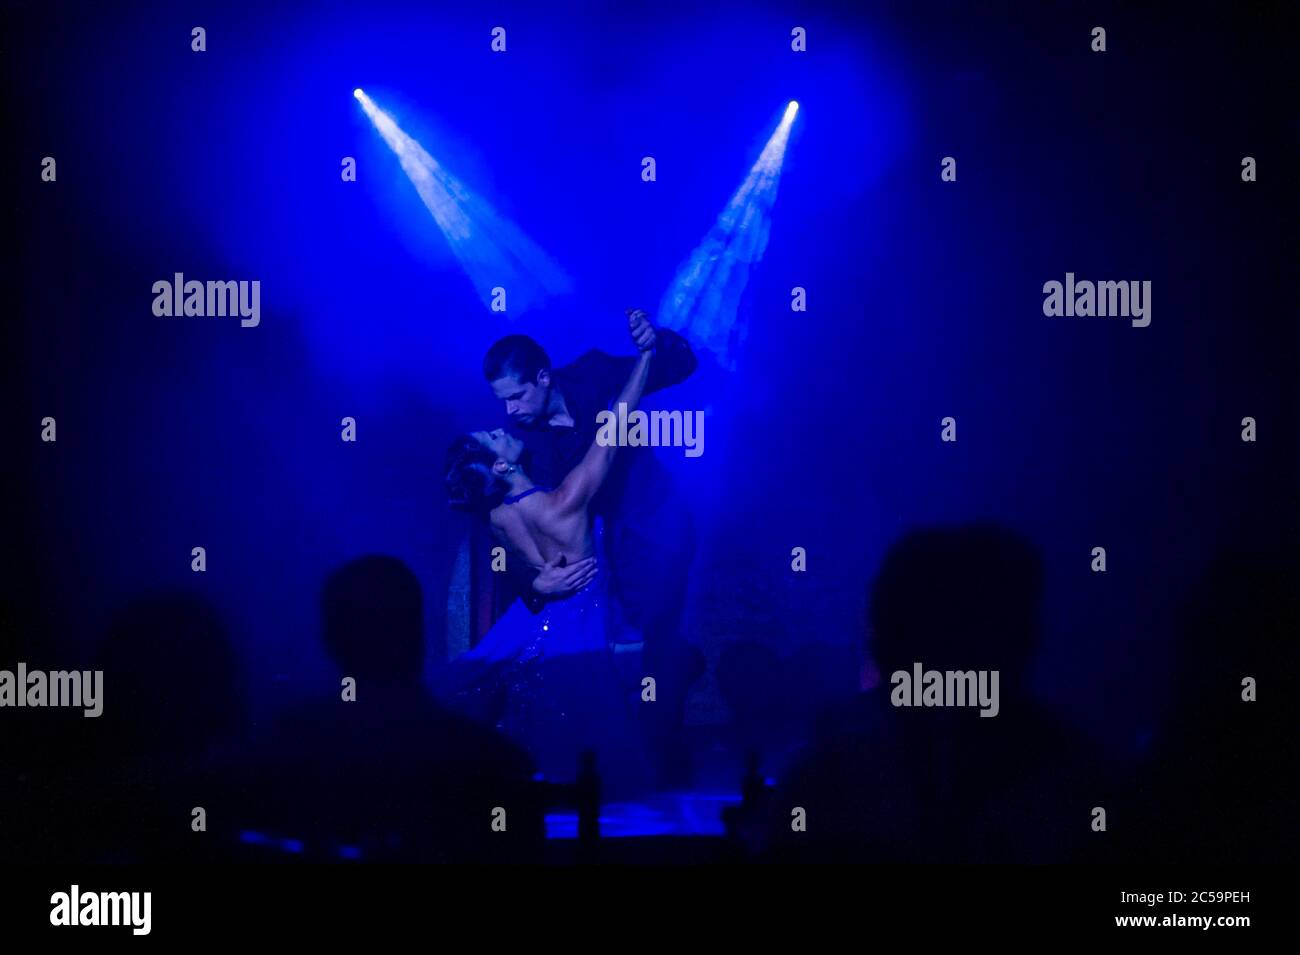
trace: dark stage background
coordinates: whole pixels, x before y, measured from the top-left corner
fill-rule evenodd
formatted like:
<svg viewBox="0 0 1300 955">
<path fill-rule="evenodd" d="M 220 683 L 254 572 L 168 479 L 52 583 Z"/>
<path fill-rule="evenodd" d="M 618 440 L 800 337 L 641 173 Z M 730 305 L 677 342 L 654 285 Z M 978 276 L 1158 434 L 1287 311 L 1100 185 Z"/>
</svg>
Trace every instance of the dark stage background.
<svg viewBox="0 0 1300 955">
<path fill-rule="evenodd" d="M 1020 533 L 1037 548 L 1047 576 L 1034 690 L 1117 766 L 1137 765 L 1176 718 L 1179 674 L 1232 652 L 1293 688 L 1297 506 L 1297 114 L 1293 104 L 1295 8 L 1289 5 L 883 3 L 859 8 L 684 5 L 457 8 L 382 2 L 362 4 L 9 4 L 5 34 L 7 279 L 3 624 L 0 666 L 92 667 L 122 609 L 155 593 L 191 593 L 209 609 L 215 668 L 228 667 L 238 724 L 260 730 L 303 701 L 338 690 L 338 674 L 321 648 L 318 594 L 328 572 L 363 554 L 394 555 L 421 585 L 430 678 L 446 658 L 449 587 L 467 519 L 444 506 L 442 455 L 454 434 L 501 421 L 479 369 L 483 350 L 504 333 L 527 332 L 563 363 L 591 347 L 628 354 L 623 308 L 656 306 L 743 177 L 790 99 L 801 103 L 771 217 L 771 240 L 741 299 L 734 371 L 703 352 L 700 372 L 649 406 L 706 410 L 706 453 L 656 452 L 686 492 L 699 533 L 685 633 L 710 662 L 688 706 L 699 786 L 737 789 L 744 752 L 763 752 L 762 773 L 778 773 L 821 707 L 853 695 L 863 679 L 866 591 L 889 547 L 911 528 L 985 520 Z M 505 316 L 488 310 L 351 92 L 357 85 L 556 261 L 571 289 Z M 154 317 L 150 286 L 175 274 L 262 281 L 262 323 Z M 1042 284 L 1077 277 L 1152 282 L 1152 322 L 1043 317 Z M 1235 573 L 1242 583 L 1196 657 L 1186 620 Z M 151 659 L 159 677 L 196 659 L 175 644 Z M 489 30 L 508 27 L 509 53 L 490 55 Z M 790 52 L 791 26 L 808 28 L 808 53 Z M 357 443 L 339 441 L 341 417 L 357 419 Z M 340 181 L 341 157 L 357 158 L 358 182 Z M 40 441 L 42 417 L 57 418 L 58 443 Z M 940 419 L 957 419 L 958 442 L 940 442 Z M 57 157 L 57 183 L 40 181 L 42 157 Z M 1258 159 L 1258 182 L 1241 181 L 1241 157 Z M 1088 48 L 1094 25 L 1109 32 L 1104 55 Z M 208 51 L 191 52 L 190 29 L 206 27 Z M 190 572 L 193 546 L 207 548 L 207 572 Z M 1107 548 L 1107 573 L 1090 572 L 1093 547 Z M 944 156 L 958 159 L 958 181 L 940 181 Z M 657 158 L 658 181 L 640 180 L 644 155 Z M 807 289 L 807 312 L 790 310 L 792 287 Z M 1258 421 L 1258 441 L 1240 440 L 1242 417 Z M 808 571 L 791 571 L 794 546 L 807 548 Z"/>
</svg>

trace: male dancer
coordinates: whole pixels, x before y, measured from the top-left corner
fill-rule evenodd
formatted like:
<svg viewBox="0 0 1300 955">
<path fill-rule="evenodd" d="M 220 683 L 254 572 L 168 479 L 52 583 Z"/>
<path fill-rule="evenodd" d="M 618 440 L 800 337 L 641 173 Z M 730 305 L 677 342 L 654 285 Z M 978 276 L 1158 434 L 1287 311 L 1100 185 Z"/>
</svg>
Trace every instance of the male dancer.
<svg viewBox="0 0 1300 955">
<path fill-rule="evenodd" d="M 680 731 L 688 686 L 703 672 L 703 655 L 683 639 L 680 631 L 695 535 L 690 515 L 669 474 L 652 453 L 620 455 L 591 509 L 605 520 L 605 544 L 612 593 L 627 623 L 643 635 L 643 673 L 656 681 L 656 702 L 642 706 L 644 728 L 664 784 L 681 783 L 689 770 Z M 566 366 L 554 370 L 545 349 L 526 335 L 510 335 L 493 344 L 484 359 L 484 374 L 496 397 L 505 403 L 509 428 L 524 441 L 531 454 L 529 475 L 546 486 L 557 487 L 595 439 L 597 412 L 608 409 L 626 381 L 635 359 L 591 350 Z M 645 394 L 682 382 L 698 364 L 688 342 L 672 331 L 655 327 L 643 310 L 628 310 L 630 335 L 638 349 L 656 349 Z M 539 612 L 557 569 L 548 568 L 539 582 L 530 570 L 517 570 L 522 561 L 510 561 L 518 591 L 533 612 Z"/>
</svg>

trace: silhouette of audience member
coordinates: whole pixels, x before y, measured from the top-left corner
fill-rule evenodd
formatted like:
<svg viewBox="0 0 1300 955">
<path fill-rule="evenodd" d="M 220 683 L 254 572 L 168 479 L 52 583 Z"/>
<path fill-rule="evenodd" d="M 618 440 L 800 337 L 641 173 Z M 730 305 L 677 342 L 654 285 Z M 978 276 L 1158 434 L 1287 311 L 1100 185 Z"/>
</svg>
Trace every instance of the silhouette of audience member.
<svg viewBox="0 0 1300 955">
<path fill-rule="evenodd" d="M 1294 863 L 1300 855 L 1294 776 L 1300 753 L 1300 643 L 1300 569 L 1292 557 L 1233 553 L 1217 559 L 1184 609 L 1170 717 L 1143 771 L 1134 799 L 1132 850 L 1135 860 L 1159 863 Z"/>
<path fill-rule="evenodd" d="M 1091 754 L 1028 695 L 1027 674 L 1038 640 L 1043 571 L 1035 549 L 1017 535 L 993 525 L 911 532 L 890 548 L 870 595 L 870 651 L 882 676 L 882 684 L 831 710 L 820 721 L 807 752 L 780 784 L 772 801 L 768 851 L 773 859 L 934 862 L 1032 862 L 1066 860 L 1090 834 L 1090 808 L 1098 803 Z M 894 706 L 891 675 L 900 670 L 911 676 L 917 662 L 927 671 L 999 671 L 997 716 L 980 716 L 981 706 Z M 804 831 L 798 831 L 796 807 L 804 810 Z"/>
<path fill-rule="evenodd" d="M 532 768 L 526 755 L 508 741 L 440 707 L 421 684 L 425 653 L 422 594 L 417 578 L 402 561 L 388 556 L 368 556 L 349 562 L 326 578 L 320 601 L 323 644 L 341 676 L 326 695 L 288 714 L 258 746 L 257 770 L 247 782 L 246 828 L 281 845 L 295 845 L 311 859 L 474 861 L 529 858 L 539 847 L 543 821 L 530 796 Z M 506 834 L 492 831 L 493 810 L 506 809 Z M 345 701 L 343 682 L 355 680 L 355 700 Z"/>
<path fill-rule="evenodd" d="M 39 861 L 45 855 L 39 840 L 45 828 L 38 813 L 43 811 L 49 797 L 45 789 L 53 767 L 58 764 L 57 749 L 67 712 L 17 708 L 0 711 L 3 729 L 0 733 L 0 863 Z M 39 617 L 18 603 L 0 598 L 0 669 L 14 670 L 19 660 L 37 668 L 54 658 L 44 641 L 32 637 L 39 632 Z"/>
<path fill-rule="evenodd" d="M 42 797 L 25 818 L 37 820 L 32 834 L 42 859 L 92 862 L 212 860 L 217 845 L 197 838 L 191 829 L 191 810 L 198 805 L 215 814 L 226 801 L 223 766 L 229 746 L 241 726 L 243 710 L 236 661 L 224 623 L 216 609 L 202 598 L 184 593 L 161 593 L 136 600 L 114 615 L 91 668 L 103 671 L 101 716 L 85 719 L 80 710 L 61 712 L 52 747 L 53 759 L 37 771 L 33 796 Z"/>
</svg>

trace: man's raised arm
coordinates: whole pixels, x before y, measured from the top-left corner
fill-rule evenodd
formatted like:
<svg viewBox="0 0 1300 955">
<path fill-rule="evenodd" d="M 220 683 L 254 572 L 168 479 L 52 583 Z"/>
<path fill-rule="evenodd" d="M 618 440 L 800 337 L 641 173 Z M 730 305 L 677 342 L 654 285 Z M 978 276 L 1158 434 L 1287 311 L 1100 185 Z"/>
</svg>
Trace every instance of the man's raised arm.
<svg viewBox="0 0 1300 955">
<path fill-rule="evenodd" d="M 645 395 L 682 382 L 697 369 L 698 361 L 689 343 L 678 333 L 654 326 L 644 312 L 640 312 L 638 321 L 630 321 L 629 330 L 633 342 L 641 350 L 646 350 L 645 344 L 656 353 L 644 390 Z M 581 357 L 574 366 L 581 369 L 580 374 L 595 385 L 600 405 L 604 406 L 618 394 L 636 363 L 636 357 L 614 356 L 594 350 Z"/>
</svg>

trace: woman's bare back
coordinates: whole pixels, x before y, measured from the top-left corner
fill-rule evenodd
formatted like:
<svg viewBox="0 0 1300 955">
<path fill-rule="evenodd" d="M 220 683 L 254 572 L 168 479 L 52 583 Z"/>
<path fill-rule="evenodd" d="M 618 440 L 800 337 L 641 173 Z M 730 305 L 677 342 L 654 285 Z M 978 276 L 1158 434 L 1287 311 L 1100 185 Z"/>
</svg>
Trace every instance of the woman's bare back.
<svg viewBox="0 0 1300 955">
<path fill-rule="evenodd" d="M 499 539 L 524 557 L 534 568 L 539 569 L 563 556 L 566 565 L 593 555 L 594 549 L 591 521 L 586 508 L 576 511 L 558 506 L 555 491 L 541 491 L 513 504 L 503 505 L 493 511 L 491 520 L 493 529 Z"/>
</svg>

